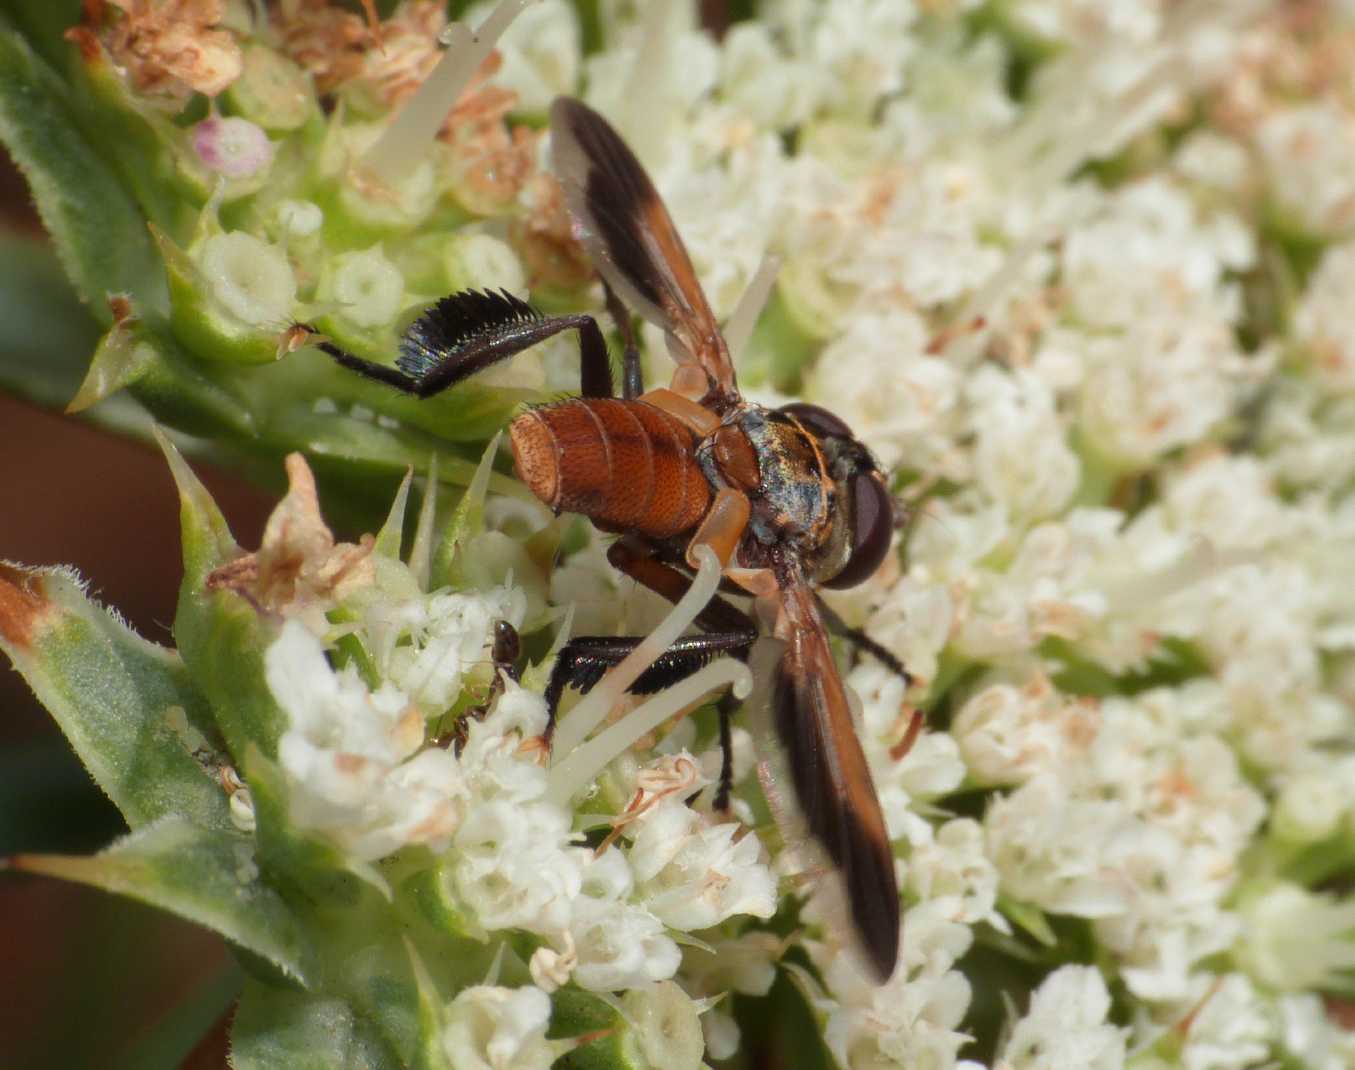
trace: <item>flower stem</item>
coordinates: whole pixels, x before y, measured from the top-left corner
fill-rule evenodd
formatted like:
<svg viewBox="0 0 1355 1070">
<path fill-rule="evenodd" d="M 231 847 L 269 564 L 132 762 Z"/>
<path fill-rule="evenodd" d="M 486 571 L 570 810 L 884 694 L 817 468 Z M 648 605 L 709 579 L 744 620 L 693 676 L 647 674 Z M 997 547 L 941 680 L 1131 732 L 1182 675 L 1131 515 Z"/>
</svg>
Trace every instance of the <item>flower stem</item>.
<svg viewBox="0 0 1355 1070">
<path fill-rule="evenodd" d="M 745 664 L 731 658 L 722 658 L 653 697 L 591 740 L 575 749 L 551 771 L 548 797 L 562 806 L 567 806 L 571 797 L 594 779 L 610 760 L 641 737 L 708 692 L 730 683 L 737 697 L 746 697 L 752 685 L 752 675 Z"/>
<path fill-rule="evenodd" d="M 474 32 L 461 23 L 455 23 L 447 30 L 448 46 L 441 60 L 387 128 L 362 157 L 362 165 L 388 186 L 420 161 L 464 89 L 513 20 L 535 0 L 501 0 L 498 6 Z"/>
<path fill-rule="evenodd" d="M 554 749 L 557 753 L 570 755 L 616 704 L 629 686 L 682 634 L 711 599 L 719 583 L 721 570 L 718 558 L 708 546 L 700 545 L 694 550 L 700 567 L 688 591 L 676 604 L 664 620 L 573 709 L 568 719 L 562 721 L 555 737 Z"/>
<path fill-rule="evenodd" d="M 765 253 L 761 261 L 725 325 L 723 332 L 730 355 L 736 361 L 745 347 L 762 312 L 766 305 L 781 265 L 781 258 L 771 253 Z"/>
</svg>

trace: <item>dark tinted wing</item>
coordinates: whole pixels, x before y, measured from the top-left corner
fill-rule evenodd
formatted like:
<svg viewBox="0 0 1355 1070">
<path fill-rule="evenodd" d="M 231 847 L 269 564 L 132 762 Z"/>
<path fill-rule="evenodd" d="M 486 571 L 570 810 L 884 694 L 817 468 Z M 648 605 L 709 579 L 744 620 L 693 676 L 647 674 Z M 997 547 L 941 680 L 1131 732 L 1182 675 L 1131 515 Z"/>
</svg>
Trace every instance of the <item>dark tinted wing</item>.
<svg viewBox="0 0 1355 1070">
<path fill-rule="evenodd" d="M 835 662 L 811 591 L 793 567 L 778 570 L 782 605 L 775 636 L 786 644 L 784 654 L 773 675 L 771 703 L 774 727 L 787 753 L 792 782 L 810 832 L 842 873 L 850 913 L 868 959 L 883 982 L 892 974 L 896 963 L 900 932 L 900 905 L 893 855 L 867 764 L 853 725 L 846 691 Z"/>
<path fill-rule="evenodd" d="M 569 209 L 596 268 L 623 300 L 647 319 L 666 330 L 680 344 L 677 359 L 694 361 L 705 371 L 714 388 L 729 393 L 735 389 L 735 377 L 726 346 L 696 276 L 689 257 L 665 207 L 643 167 L 612 126 L 596 112 L 574 98 L 559 97 L 550 111 L 554 171 L 562 184 Z"/>
</svg>

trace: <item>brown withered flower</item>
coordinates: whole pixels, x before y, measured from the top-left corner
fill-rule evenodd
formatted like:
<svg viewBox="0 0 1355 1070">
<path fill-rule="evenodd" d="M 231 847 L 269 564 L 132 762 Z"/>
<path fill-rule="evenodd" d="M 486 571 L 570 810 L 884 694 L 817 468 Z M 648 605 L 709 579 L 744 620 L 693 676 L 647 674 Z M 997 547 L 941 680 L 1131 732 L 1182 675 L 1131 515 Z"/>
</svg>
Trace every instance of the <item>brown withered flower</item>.
<svg viewBox="0 0 1355 1070">
<path fill-rule="evenodd" d="M 207 579 L 207 588 L 233 590 L 250 600 L 260 611 L 276 612 L 284 616 L 312 618 L 322 626 L 323 614 L 347 593 L 373 582 L 372 536 L 364 536 L 359 544 L 337 543 L 321 515 L 314 478 L 302 455 L 293 453 L 285 459 L 290 489 L 268 520 L 259 549 L 215 570 Z"/>
<path fill-rule="evenodd" d="M 361 16 L 333 5 L 326 0 L 284 0 L 273 10 L 272 23 L 280 38 L 281 50 L 313 76 L 317 92 L 325 94 L 358 75 L 362 70 L 365 52 L 373 33 Z"/>
<path fill-rule="evenodd" d="M 163 96 L 181 105 L 194 92 L 215 97 L 231 85 L 243 70 L 242 52 L 233 34 L 219 27 L 226 10 L 222 0 L 89 0 L 84 4 L 84 24 L 67 32 L 68 37 L 87 49 L 92 33 L 136 90 L 146 94 Z"/>
<path fill-rule="evenodd" d="M 563 191 L 557 179 L 549 173 L 539 172 L 529 179 L 524 195 L 528 210 L 512 226 L 513 243 L 523 258 L 528 271 L 529 284 L 534 289 L 540 286 L 568 290 L 580 287 L 593 276 L 593 268 L 582 245 L 573 235 L 571 222 L 565 206 Z"/>
</svg>

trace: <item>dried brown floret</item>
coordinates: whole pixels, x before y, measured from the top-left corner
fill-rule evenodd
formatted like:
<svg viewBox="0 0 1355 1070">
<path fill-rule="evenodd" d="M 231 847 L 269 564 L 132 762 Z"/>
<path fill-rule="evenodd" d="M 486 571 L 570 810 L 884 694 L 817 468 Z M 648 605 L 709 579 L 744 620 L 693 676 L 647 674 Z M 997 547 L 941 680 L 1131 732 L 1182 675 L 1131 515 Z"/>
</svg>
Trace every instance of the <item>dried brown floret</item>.
<svg viewBox="0 0 1355 1070">
<path fill-rule="evenodd" d="M 290 454 L 286 460 L 290 489 L 268 520 L 259 549 L 213 571 L 207 581 L 208 590 L 233 590 L 260 609 L 288 616 L 314 617 L 319 624 L 325 612 L 350 592 L 374 582 L 374 566 L 371 559 L 374 543 L 371 536 L 364 536 L 359 544 L 336 543 L 321 514 L 313 475 L 301 454 Z"/>
<path fill-rule="evenodd" d="M 223 0 L 85 0 L 83 25 L 66 33 L 90 59 L 93 34 L 137 91 L 182 103 L 195 91 L 212 97 L 224 91 L 241 74 L 243 63 L 239 44 L 229 31 L 218 28 L 226 12 Z"/>
<path fill-rule="evenodd" d="M 0 639 L 17 648 L 25 648 L 30 645 L 37 623 L 50 607 L 42 576 L 38 571 L 0 563 Z"/>
<path fill-rule="evenodd" d="M 530 179 L 526 191 L 527 212 L 513 224 L 512 239 L 527 268 L 529 285 L 533 290 L 541 286 L 571 290 L 579 288 L 592 278 L 593 270 L 587 254 L 580 242 L 575 239 L 561 186 L 553 175 L 541 171 Z"/>
<path fill-rule="evenodd" d="M 439 38 L 447 24 L 444 5 L 427 0 L 415 0 L 399 7 L 380 27 L 381 42 L 379 47 L 370 47 L 365 52 L 361 69 L 355 76 L 370 86 L 379 100 L 393 108 L 415 92 L 424 79 L 437 64 L 442 54 Z"/>
<path fill-rule="evenodd" d="M 1348 77 L 1355 60 L 1355 31 L 1332 24 L 1325 0 L 1294 0 L 1278 5 L 1259 19 L 1242 43 L 1227 77 L 1221 81 L 1208 100 L 1211 124 L 1238 137 L 1247 138 L 1275 106 L 1288 106 L 1292 101 L 1330 99 L 1343 108 L 1355 108 L 1355 82 Z"/>
<path fill-rule="evenodd" d="M 282 51 L 313 75 L 318 93 L 326 93 L 357 76 L 362 70 L 365 52 L 372 39 L 372 30 L 363 18 L 354 13 L 332 5 L 326 0 L 282 0 L 273 12 L 273 24 L 280 37 Z"/>
</svg>

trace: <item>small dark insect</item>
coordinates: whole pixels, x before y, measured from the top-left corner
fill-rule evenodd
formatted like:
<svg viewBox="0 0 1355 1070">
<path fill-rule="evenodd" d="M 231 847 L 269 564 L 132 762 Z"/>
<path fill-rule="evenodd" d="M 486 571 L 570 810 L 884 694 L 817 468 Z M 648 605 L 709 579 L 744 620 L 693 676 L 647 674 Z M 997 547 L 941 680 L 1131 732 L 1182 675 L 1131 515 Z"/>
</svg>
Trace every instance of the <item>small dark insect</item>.
<svg viewBox="0 0 1355 1070">
<path fill-rule="evenodd" d="M 424 398 L 564 330 L 579 331 L 582 396 L 530 409 L 513 419 L 509 429 L 517 474 L 554 511 L 582 513 L 603 531 L 620 535 L 607 554 L 612 565 L 674 602 L 686 592 L 695 569 L 694 548 L 703 544 L 715 551 L 728 582 L 753 595 L 756 614 L 785 646 L 773 675 L 771 703 L 776 732 L 787 749 L 792 782 L 809 829 L 842 874 L 853 921 L 871 965 L 883 980 L 894 971 L 899 941 L 900 905 L 892 851 L 864 755 L 855 735 L 848 698 L 827 638 L 830 627 L 907 679 L 900 661 L 860 632 L 845 626 L 818 597 L 814 587 L 849 588 L 869 578 L 889 552 L 894 510 L 882 471 L 841 419 L 809 403 L 769 409 L 741 397 L 725 342 L 673 223 L 643 168 L 603 117 L 576 100 L 559 98 L 550 114 L 554 162 L 577 231 L 604 281 L 608 305 L 625 342 L 621 397 L 615 397 L 605 340 L 593 316 L 544 316 L 508 293 L 461 292 L 438 301 L 405 334 L 395 368 L 364 361 L 323 340 L 317 344 L 344 367 Z M 642 694 L 663 690 L 723 653 L 746 659 L 759 631 L 752 616 L 717 596 L 695 620 L 703 634 L 680 638 L 635 681 L 630 691 Z M 636 647 L 638 638 L 597 636 L 572 638 L 559 653 L 545 694 L 552 723 L 566 685 L 586 692 Z M 669 386 L 644 391 L 627 305 L 665 331 L 678 366 Z M 716 805 L 726 807 L 730 789 L 732 696 L 719 702 L 725 763 Z"/>
<path fill-rule="evenodd" d="M 449 730 L 440 733 L 431 740 L 432 744 L 443 749 L 452 746 L 457 757 L 461 755 L 467 741 L 470 720 L 483 720 L 503 692 L 505 677 L 519 683 L 520 673 L 517 664 L 520 654 L 520 636 L 512 624 L 503 620 L 495 621 L 491 658 L 494 668 L 494 674 L 487 693 L 483 701 L 463 711 Z"/>
</svg>

